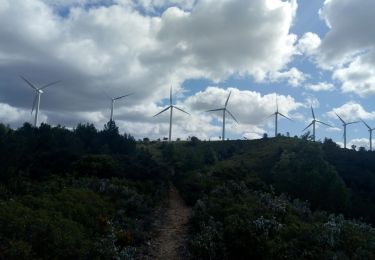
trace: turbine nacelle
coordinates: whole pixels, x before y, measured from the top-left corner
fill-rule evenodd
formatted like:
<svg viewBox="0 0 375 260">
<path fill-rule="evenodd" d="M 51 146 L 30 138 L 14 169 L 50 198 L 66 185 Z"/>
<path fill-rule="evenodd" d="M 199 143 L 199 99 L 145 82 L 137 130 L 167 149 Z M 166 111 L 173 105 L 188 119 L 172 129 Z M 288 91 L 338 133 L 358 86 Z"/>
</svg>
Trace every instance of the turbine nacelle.
<svg viewBox="0 0 375 260">
<path fill-rule="evenodd" d="M 355 121 L 349 122 L 344 121 L 337 113 L 335 113 L 338 118 L 339 118 L 342 123 L 342 124 L 344 127 L 351 124 L 359 123 L 359 121 Z"/>
<path fill-rule="evenodd" d="M 110 97 L 105 93 L 103 94 L 107 95 L 105 96 L 111 100 L 111 110 L 110 121 L 114 121 L 113 120 L 114 104 L 116 100 L 118 100 L 124 98 L 128 96 L 133 95 L 133 93 L 131 93 L 124 95 L 116 97 Z"/>
<path fill-rule="evenodd" d="M 342 123 L 344 130 L 343 136 L 344 140 L 344 148 L 346 148 L 346 129 L 347 125 L 358 123 L 359 123 L 359 121 L 347 122 L 342 119 L 337 113 L 335 113 L 338 118 L 339 118 Z"/>
<path fill-rule="evenodd" d="M 173 108 L 174 108 L 180 111 L 189 115 L 191 114 L 178 107 L 173 105 L 172 94 L 172 86 L 170 89 L 170 102 L 169 106 L 168 106 L 153 116 L 154 117 L 155 117 L 170 109 L 170 119 L 169 136 L 169 141 L 171 141 L 172 131 L 172 122 Z"/>
<path fill-rule="evenodd" d="M 20 78 L 26 82 L 30 87 L 36 91 L 36 93 L 33 104 L 31 112 L 32 114 L 35 108 L 36 114 L 35 112 L 34 126 L 37 126 L 38 120 L 39 109 L 40 103 L 40 96 L 45 92 L 42 90 L 52 85 L 59 83 L 61 81 L 57 81 L 49 83 L 41 87 L 37 87 L 27 79 L 20 75 Z"/>
<path fill-rule="evenodd" d="M 222 111 L 223 111 L 223 122 L 222 139 L 224 142 L 225 138 L 225 116 L 227 112 L 233 119 L 236 123 L 238 123 L 237 119 L 234 116 L 228 109 L 227 106 L 229 101 L 230 95 L 231 97 L 231 92 L 230 92 L 226 100 L 225 104 L 223 108 L 214 109 L 205 111 L 207 112 Z"/>
<path fill-rule="evenodd" d="M 313 119 L 312 120 L 310 124 L 301 131 L 304 131 L 310 127 L 313 126 L 313 140 L 314 142 L 316 137 L 315 132 L 315 127 L 316 123 L 319 123 L 327 126 L 332 127 L 332 126 L 328 124 L 316 119 L 314 111 L 312 105 L 311 107 L 311 111 Z"/>
<path fill-rule="evenodd" d="M 275 137 L 277 137 L 278 133 L 278 115 L 279 115 L 293 122 L 294 121 L 290 118 L 279 112 L 278 102 L 277 95 L 276 93 L 276 99 L 275 97 L 276 105 L 276 111 L 274 113 L 267 117 L 269 118 L 273 116 L 275 116 Z"/>
</svg>

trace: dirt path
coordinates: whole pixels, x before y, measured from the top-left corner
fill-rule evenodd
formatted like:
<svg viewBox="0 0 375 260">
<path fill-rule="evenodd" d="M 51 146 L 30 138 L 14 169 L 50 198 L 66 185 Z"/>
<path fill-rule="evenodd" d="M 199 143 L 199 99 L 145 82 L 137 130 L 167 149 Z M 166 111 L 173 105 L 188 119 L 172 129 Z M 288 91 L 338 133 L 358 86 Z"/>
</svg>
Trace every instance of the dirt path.
<svg viewBox="0 0 375 260">
<path fill-rule="evenodd" d="M 191 209 L 186 206 L 175 186 L 171 185 L 169 193 L 169 207 L 166 209 L 165 218 L 157 229 L 156 232 L 157 236 L 150 242 L 150 246 L 148 256 L 142 259 L 183 259 L 182 254 L 185 248 L 186 244 L 188 228 L 188 222 L 191 211 Z"/>
</svg>

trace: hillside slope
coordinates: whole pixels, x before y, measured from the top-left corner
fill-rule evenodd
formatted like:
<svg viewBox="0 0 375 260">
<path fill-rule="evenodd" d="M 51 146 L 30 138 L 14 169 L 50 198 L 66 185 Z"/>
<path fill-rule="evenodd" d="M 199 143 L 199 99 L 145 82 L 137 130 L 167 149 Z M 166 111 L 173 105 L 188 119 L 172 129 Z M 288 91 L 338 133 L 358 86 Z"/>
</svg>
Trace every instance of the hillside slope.
<svg viewBox="0 0 375 260">
<path fill-rule="evenodd" d="M 35 128 L 28 124 L 16 130 L 0 125 L 0 259 L 130 259 L 139 257 L 139 249 L 151 240 L 160 244 L 171 231 L 176 238 L 165 251 L 171 255 L 178 255 L 176 248 L 185 244 L 185 232 L 189 231 L 187 256 L 193 259 L 375 259 L 375 230 L 370 225 L 375 223 L 375 152 L 344 150 L 328 139 L 323 143 L 313 143 L 303 139 L 282 137 L 248 141 L 202 142 L 195 138 L 188 142 L 137 142 L 129 135 L 120 135 L 114 122 L 110 122 L 100 132 L 92 125 L 79 125 L 73 130 L 45 125 Z M 188 207 L 182 203 L 174 204 L 167 210 L 164 230 L 168 230 L 168 223 L 174 226 L 167 233 L 160 232 L 160 237 L 151 237 L 155 230 L 151 230 L 158 212 L 168 199 L 168 185 L 170 181 L 174 183 Z M 184 211 L 184 218 L 179 221 L 180 211 Z M 185 225 L 189 215 L 189 229 Z"/>
<path fill-rule="evenodd" d="M 322 144 L 299 139 L 282 137 L 250 141 L 204 142 L 196 140 L 171 144 L 157 144 L 166 162 L 174 166 L 175 172 L 174 180 L 186 202 L 194 207 L 191 221 L 192 227 L 190 250 L 193 257 L 205 259 L 247 259 L 251 258 L 264 259 L 328 259 L 337 258 L 342 259 L 361 258 L 370 259 L 375 257 L 375 233 L 372 227 L 361 222 L 348 220 L 353 217 L 365 219 L 370 222 L 374 219 L 371 211 L 361 211 L 366 203 L 365 207 L 370 208 L 374 206 L 370 198 L 357 205 L 356 201 L 365 195 L 372 196 L 365 190 L 373 185 L 372 178 L 361 178 L 361 176 L 374 176 L 373 166 L 375 155 L 371 152 L 357 152 L 341 149 L 329 140 Z M 340 164 L 351 164 L 350 170 Z M 367 185 L 361 187 L 358 183 Z"/>
</svg>

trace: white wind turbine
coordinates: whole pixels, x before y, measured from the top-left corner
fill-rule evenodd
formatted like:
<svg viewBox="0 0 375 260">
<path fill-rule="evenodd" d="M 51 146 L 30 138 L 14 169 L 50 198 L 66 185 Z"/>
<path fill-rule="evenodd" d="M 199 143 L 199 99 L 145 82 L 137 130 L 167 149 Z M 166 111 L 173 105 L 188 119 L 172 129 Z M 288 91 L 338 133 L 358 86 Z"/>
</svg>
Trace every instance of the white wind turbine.
<svg viewBox="0 0 375 260">
<path fill-rule="evenodd" d="M 222 141 L 226 140 L 225 139 L 225 125 L 226 113 L 228 113 L 238 124 L 238 122 L 231 112 L 227 109 L 228 102 L 231 95 L 231 92 L 230 92 L 225 103 L 224 107 L 222 108 L 214 109 L 206 111 L 207 112 L 219 111 L 223 111 L 223 118 L 222 135 Z"/>
<path fill-rule="evenodd" d="M 328 124 L 321 121 L 317 120 L 316 119 L 313 108 L 311 105 L 311 110 L 313 119 L 311 123 L 304 129 L 301 131 L 304 131 L 310 127 L 311 126 L 313 126 L 313 141 L 315 142 L 316 137 L 315 132 L 316 134 L 316 123 L 319 123 L 327 126 L 332 127 L 332 126 Z"/>
<path fill-rule="evenodd" d="M 359 123 L 359 121 L 347 122 L 346 122 L 336 113 L 337 116 L 343 124 L 344 132 L 343 136 L 344 138 L 344 148 L 346 148 L 346 133 L 347 133 L 346 129 L 347 125 L 353 124 L 355 123 Z"/>
<path fill-rule="evenodd" d="M 60 82 L 61 81 L 58 81 L 52 82 L 41 87 L 37 87 L 28 80 L 22 76 L 20 76 L 29 86 L 35 90 L 35 96 L 33 104 L 31 113 L 33 113 L 34 109 L 36 110 L 35 113 L 34 123 L 34 127 L 36 127 L 38 123 L 38 119 L 39 113 L 40 104 L 41 94 L 45 93 L 42 90 L 50 86 Z"/>
<path fill-rule="evenodd" d="M 369 137 L 370 151 L 372 151 L 372 131 L 375 130 L 375 128 L 371 128 L 364 120 L 361 121 L 365 124 L 368 129 L 369 133 Z"/>
<path fill-rule="evenodd" d="M 174 108 L 189 115 L 190 115 L 189 113 L 178 107 L 173 105 L 172 100 L 172 86 L 170 89 L 170 102 L 169 106 L 164 109 L 158 113 L 153 116 L 154 117 L 155 117 L 164 112 L 170 109 L 170 118 L 169 135 L 169 142 L 171 141 L 172 131 L 172 126 L 173 108 Z"/>
<path fill-rule="evenodd" d="M 277 95 L 276 93 L 276 111 L 268 117 L 276 116 L 275 117 L 275 137 L 277 137 L 278 131 L 278 115 L 279 115 L 291 121 L 293 121 L 293 120 L 279 112 L 278 108 L 278 104 Z"/>
<path fill-rule="evenodd" d="M 116 101 L 131 95 L 133 95 L 133 93 L 129 93 L 131 94 L 128 94 L 116 97 L 109 97 L 106 93 L 106 95 L 111 101 L 111 108 L 110 121 L 113 121 L 114 107 L 114 105 Z"/>
</svg>

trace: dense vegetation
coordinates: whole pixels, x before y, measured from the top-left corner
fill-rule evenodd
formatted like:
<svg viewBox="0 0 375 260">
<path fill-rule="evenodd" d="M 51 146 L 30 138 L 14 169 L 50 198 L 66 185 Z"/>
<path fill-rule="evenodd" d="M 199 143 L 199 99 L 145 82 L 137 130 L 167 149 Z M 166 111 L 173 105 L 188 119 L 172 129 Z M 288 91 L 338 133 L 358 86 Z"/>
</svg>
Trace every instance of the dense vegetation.
<svg viewBox="0 0 375 260">
<path fill-rule="evenodd" d="M 149 230 L 153 211 L 164 199 L 167 189 L 166 169 L 151 158 L 151 154 L 142 149 L 137 149 L 135 140 L 129 135 L 120 135 L 114 123 L 110 121 L 103 131 L 97 131 L 93 125 L 79 125 L 72 131 L 59 127 L 52 127 L 45 125 L 35 128 L 28 124 L 14 131 L 0 124 L 0 259 L 127 259 L 135 255 L 136 247 L 143 241 Z"/>
<path fill-rule="evenodd" d="M 174 182 L 188 205 L 193 208 L 188 249 L 192 259 L 375 259 L 375 231 L 370 224 L 375 224 L 375 152 L 343 150 L 330 140 L 319 143 L 310 142 L 306 139 L 280 137 L 249 141 L 203 142 L 194 137 L 188 142 L 151 142 L 147 139 L 138 143 L 129 135 L 121 135 L 113 121 L 109 123 L 100 131 L 90 124 L 79 125 L 73 130 L 42 124 L 38 129 L 26 124 L 15 130 L 0 124 L 0 259 L 131 259 L 138 256 L 137 248 L 144 243 L 150 232 L 155 210 L 166 201 L 169 182 Z"/>
<path fill-rule="evenodd" d="M 374 207 L 374 191 L 369 189 L 375 184 L 374 177 L 375 155 L 371 152 L 359 152 L 340 149 L 330 139 L 322 143 L 313 143 L 306 140 L 280 137 L 253 141 L 209 142 L 198 142 L 182 143 L 161 147 L 166 160 L 175 166 L 175 181 L 186 201 L 193 206 L 192 229 L 192 237 L 190 241 L 190 251 L 193 258 L 211 259 L 375 259 L 375 230 L 370 226 L 351 217 L 361 218 L 373 223 L 374 217 L 373 211 L 365 211 Z"/>
</svg>

